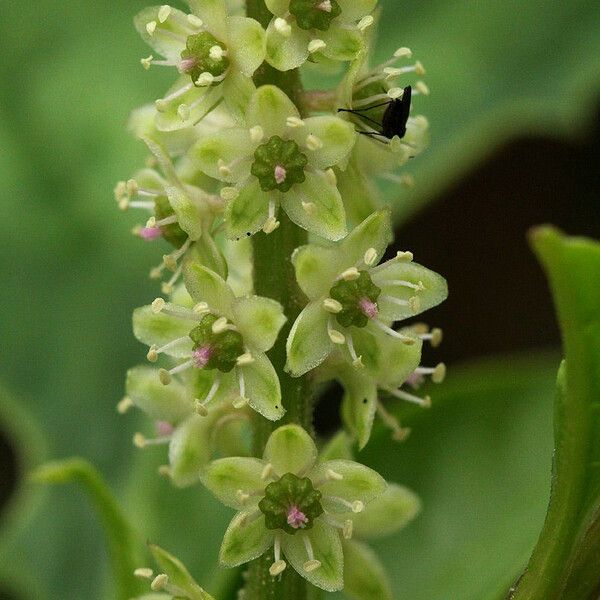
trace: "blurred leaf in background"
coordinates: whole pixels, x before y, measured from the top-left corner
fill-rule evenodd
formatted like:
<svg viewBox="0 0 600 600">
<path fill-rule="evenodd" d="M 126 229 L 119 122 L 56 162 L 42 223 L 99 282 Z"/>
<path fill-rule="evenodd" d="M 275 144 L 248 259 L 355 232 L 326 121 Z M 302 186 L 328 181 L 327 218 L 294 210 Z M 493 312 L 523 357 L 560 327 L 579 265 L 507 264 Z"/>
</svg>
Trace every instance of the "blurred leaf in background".
<svg viewBox="0 0 600 600">
<path fill-rule="evenodd" d="M 113 408 L 122 395 L 124 371 L 144 356 L 130 332 L 130 310 L 156 295 L 156 286 L 144 278 L 162 252 L 127 236 L 135 217 L 117 212 L 112 196 L 114 181 L 127 177 L 143 160 L 145 150 L 125 133 L 126 120 L 132 108 L 159 97 L 169 83 L 169 74 L 156 69 L 149 75 L 138 65 L 147 50 L 132 28 L 132 16 L 147 3 L 140 0 L 104 3 L 41 0 L 35 3 L 5 3 L 0 29 L 2 52 L 0 99 L 1 252 L 0 329 L 4 341 L 0 377 L 9 389 L 29 399 L 22 408 L 42 424 L 51 457 L 82 455 L 103 471 L 142 533 L 181 558 L 200 581 L 206 582 L 227 517 L 200 489 L 177 491 L 155 475 L 159 454 L 135 454 L 129 441 L 139 425 L 135 414 L 119 420 Z M 597 99 L 600 53 L 600 8 L 595 1 L 408 2 L 385 1 L 378 58 L 385 59 L 398 45 L 410 46 L 427 67 L 432 96 L 415 106 L 431 120 L 431 149 L 410 165 L 418 183 L 411 192 L 388 191 L 390 197 L 402 196 L 395 206 L 398 217 L 405 217 L 509 136 L 531 131 L 582 133 Z M 428 576 L 423 564 L 437 563 L 439 574 L 428 589 L 433 599 L 452 577 L 464 578 L 464 589 L 476 597 L 481 585 L 448 564 L 466 539 L 473 542 L 465 551 L 470 558 L 489 547 L 490 536 L 504 534 L 501 554 L 508 566 L 510 544 L 518 543 L 521 555 L 512 557 L 514 569 L 528 557 L 543 519 L 551 448 L 550 401 L 556 361 L 516 377 L 517 391 L 505 380 L 491 378 L 489 391 L 472 386 L 464 397 L 457 386 L 481 379 L 476 370 L 460 376 L 443 391 L 442 416 L 421 420 L 414 434 L 423 444 L 399 448 L 388 473 L 424 493 L 426 512 L 405 534 L 381 546 L 396 567 L 398 588 L 406 598 Z M 22 598 L 111 598 L 106 584 L 108 564 L 100 528 L 80 494 L 70 489 L 53 489 L 19 536 L 3 536 L 0 575 L 17 563 L 36 587 Z M 518 503 L 501 481 L 510 475 L 526 502 Z M 499 563 L 487 583 L 505 585 L 507 572 Z M 511 410 L 517 408 L 532 432 L 509 419 Z M 469 519 L 465 497 L 482 520 Z M 428 541 L 414 554 L 409 543 L 424 539 Z M 539 379 L 539 395 L 524 384 Z M 374 465 L 379 460 L 375 446 L 367 454 Z M 503 503 L 497 512 L 491 504 L 496 494 Z M 22 502 L 23 512 L 30 513 L 33 504 Z M 471 453 L 482 452 L 481 464 Z"/>
</svg>

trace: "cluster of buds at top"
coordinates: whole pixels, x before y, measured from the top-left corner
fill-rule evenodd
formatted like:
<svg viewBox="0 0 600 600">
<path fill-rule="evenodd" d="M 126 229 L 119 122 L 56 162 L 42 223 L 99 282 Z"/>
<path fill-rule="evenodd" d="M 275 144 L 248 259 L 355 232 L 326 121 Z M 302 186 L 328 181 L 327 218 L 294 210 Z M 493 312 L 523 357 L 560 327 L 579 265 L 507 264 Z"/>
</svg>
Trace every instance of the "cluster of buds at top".
<svg viewBox="0 0 600 600">
<path fill-rule="evenodd" d="M 447 288 L 443 277 L 416 263 L 408 250 L 381 262 L 393 236 L 389 210 L 383 210 L 369 177 L 411 182 L 394 170 L 424 149 L 427 119 L 412 114 L 412 99 L 429 91 L 420 78 L 425 70 L 407 48 L 400 48 L 388 62 L 370 68 L 367 31 L 374 23 L 375 0 L 264 0 L 272 16 L 265 28 L 228 0 L 188 0 L 189 13 L 167 5 L 146 8 L 135 17 L 135 26 L 154 53 L 142 59 L 143 68 L 171 67 L 176 79 L 163 97 L 133 113 L 130 126 L 151 152 L 147 166 L 116 186 L 115 196 L 121 210 L 136 209 L 147 213 L 133 232 L 147 242 L 163 240 L 171 246 L 150 276 L 163 279 L 162 296 L 133 313 L 134 334 L 147 346 L 148 364 L 130 369 L 120 413 L 135 405 L 154 422 L 155 434 L 135 434 L 136 447 L 168 446 L 169 461 L 159 471 L 181 487 L 200 481 L 228 506 L 238 510 L 225 535 L 220 556 L 222 564 L 234 567 L 271 552 L 270 576 L 277 578 L 290 566 L 311 583 L 330 592 L 345 588 L 352 597 L 362 598 L 356 578 L 343 576 L 350 571 L 372 573 L 371 597 L 392 598 L 383 570 L 361 540 L 395 531 L 416 514 L 419 501 L 408 491 L 385 481 L 342 449 L 367 444 L 377 414 L 399 440 L 407 433 L 383 401 L 391 397 L 429 407 L 431 400 L 414 392 L 427 376 L 439 384 L 446 374 L 443 363 L 431 367 L 420 364 L 423 343 L 440 344 L 442 331 L 409 320 L 445 300 Z M 311 376 L 316 382 L 339 381 L 343 387 L 344 444 L 330 444 L 319 454 L 309 435 L 297 425 L 286 425 L 273 431 L 262 458 L 249 458 L 255 415 L 277 422 L 286 413 L 278 374 L 269 357 L 287 319 L 280 303 L 254 294 L 252 246 L 248 238 L 273 234 L 286 219 L 310 233 L 310 243 L 296 249 L 291 259 L 305 307 L 289 326 L 284 367 L 291 377 Z M 290 97 L 275 85 L 256 86 L 252 78 L 265 61 L 280 71 L 336 62 L 347 65 L 335 92 L 294 92 Z M 136 574 L 150 580 L 153 591 L 177 597 L 208 597 L 176 560 L 159 549 L 152 553 L 166 572 L 157 575 L 144 568 Z M 273 261 L 290 260 L 274 252 Z M 273 351 L 283 354 L 283 343 Z"/>
</svg>

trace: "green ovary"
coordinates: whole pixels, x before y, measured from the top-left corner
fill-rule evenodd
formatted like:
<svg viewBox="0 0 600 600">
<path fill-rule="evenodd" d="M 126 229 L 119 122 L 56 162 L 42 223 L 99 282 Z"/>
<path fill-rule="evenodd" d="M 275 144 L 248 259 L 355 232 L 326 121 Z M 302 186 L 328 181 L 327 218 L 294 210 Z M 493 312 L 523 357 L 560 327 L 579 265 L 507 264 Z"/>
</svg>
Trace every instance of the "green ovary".
<svg viewBox="0 0 600 600">
<path fill-rule="evenodd" d="M 354 326 L 357 327 L 365 327 L 371 318 L 375 318 L 377 314 L 377 300 L 382 290 L 374 284 L 366 271 L 360 271 L 358 279 L 350 280 L 340 280 L 330 289 L 330 297 L 341 304 L 342 310 L 336 316 L 338 323 L 344 327 Z"/>
<path fill-rule="evenodd" d="M 259 181 L 262 191 L 278 190 L 286 193 L 294 184 L 304 182 L 306 177 L 304 171 L 308 161 L 306 155 L 301 152 L 299 146 L 292 140 L 284 140 L 278 136 L 273 136 L 268 141 L 257 148 L 254 154 L 254 162 L 251 168 L 251 172 Z"/>
<path fill-rule="evenodd" d="M 322 496 L 321 491 L 315 490 L 310 478 L 301 478 L 291 473 L 287 473 L 278 480 L 269 484 L 265 489 L 265 496 L 259 503 L 259 508 L 265 516 L 265 524 L 268 529 L 281 529 L 292 536 L 300 530 L 312 528 L 315 519 L 324 512 L 320 501 Z"/>
<path fill-rule="evenodd" d="M 219 317 L 208 313 L 190 333 L 189 336 L 194 343 L 192 355 L 198 368 L 209 369 L 217 369 L 222 372 L 229 372 L 236 366 L 238 357 L 244 353 L 244 345 L 242 336 L 239 332 L 228 329 L 214 334 L 212 327 Z"/>
</svg>

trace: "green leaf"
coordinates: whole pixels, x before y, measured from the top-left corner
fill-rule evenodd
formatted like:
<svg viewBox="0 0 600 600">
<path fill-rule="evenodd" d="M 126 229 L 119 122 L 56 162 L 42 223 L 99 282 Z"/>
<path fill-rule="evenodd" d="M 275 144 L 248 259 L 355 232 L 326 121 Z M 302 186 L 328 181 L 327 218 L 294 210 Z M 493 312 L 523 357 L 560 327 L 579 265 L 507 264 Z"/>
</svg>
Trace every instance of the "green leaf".
<svg viewBox="0 0 600 600">
<path fill-rule="evenodd" d="M 278 428 L 269 436 L 264 452 L 264 460 L 272 465 L 275 472 L 280 477 L 286 474 L 291 473 L 302 476 L 313 466 L 317 456 L 317 449 L 311 437 L 303 428 L 296 425 L 290 424 Z"/>
<path fill-rule="evenodd" d="M 553 294 L 561 328 L 566 359 L 559 371 L 555 409 L 555 447 L 551 498 L 545 525 L 528 567 L 511 596 L 515 600 L 596 598 L 600 587 L 600 575 L 597 560 L 600 535 L 598 522 L 600 507 L 600 420 L 598 411 L 600 394 L 600 287 L 596 284 L 600 279 L 600 244 L 583 238 L 569 238 L 549 226 L 532 230 L 531 243 L 547 274 Z"/>
<path fill-rule="evenodd" d="M 374 552 L 368 546 L 355 540 L 343 540 L 344 562 L 344 594 L 355 600 L 393 600 L 390 582 L 384 568 Z"/>
<path fill-rule="evenodd" d="M 52 484 L 79 483 L 88 494 L 103 523 L 107 535 L 113 575 L 116 583 L 116 597 L 120 600 L 127 600 L 142 591 L 142 584 L 133 575 L 134 570 L 139 566 L 140 546 L 139 540 L 129 524 L 105 482 L 95 468 L 82 458 L 73 458 L 65 460 L 46 463 L 33 472 L 31 476 L 32 481 L 39 483 Z"/>
<path fill-rule="evenodd" d="M 169 577 L 169 582 L 186 593 L 189 600 L 215 600 L 212 596 L 203 590 L 195 581 L 181 561 L 158 546 L 150 543 L 149 547 L 152 554 L 161 571 Z"/>
<path fill-rule="evenodd" d="M 273 532 L 266 528 L 264 516 L 262 514 L 255 520 L 249 519 L 251 513 L 242 512 L 235 516 L 225 533 L 219 556 L 221 563 L 226 566 L 233 567 L 243 564 L 261 556 L 273 543 Z"/>
</svg>

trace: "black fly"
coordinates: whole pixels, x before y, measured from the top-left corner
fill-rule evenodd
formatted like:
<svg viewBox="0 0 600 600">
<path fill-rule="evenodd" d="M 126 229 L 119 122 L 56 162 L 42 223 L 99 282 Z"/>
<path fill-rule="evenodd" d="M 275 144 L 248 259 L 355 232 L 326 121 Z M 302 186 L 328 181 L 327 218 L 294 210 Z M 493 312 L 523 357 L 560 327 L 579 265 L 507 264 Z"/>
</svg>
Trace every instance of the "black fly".
<svg viewBox="0 0 600 600">
<path fill-rule="evenodd" d="M 404 137 L 406 133 L 406 126 L 410 111 L 412 86 L 408 86 L 404 88 L 402 98 L 394 99 L 362 109 L 338 109 L 338 112 L 347 112 L 355 115 L 364 121 L 369 123 L 379 130 L 373 131 L 358 130 L 358 133 L 372 137 L 390 140 L 397 136 L 400 138 Z M 387 106 L 380 123 L 363 114 L 361 114 L 383 106 Z"/>
</svg>

